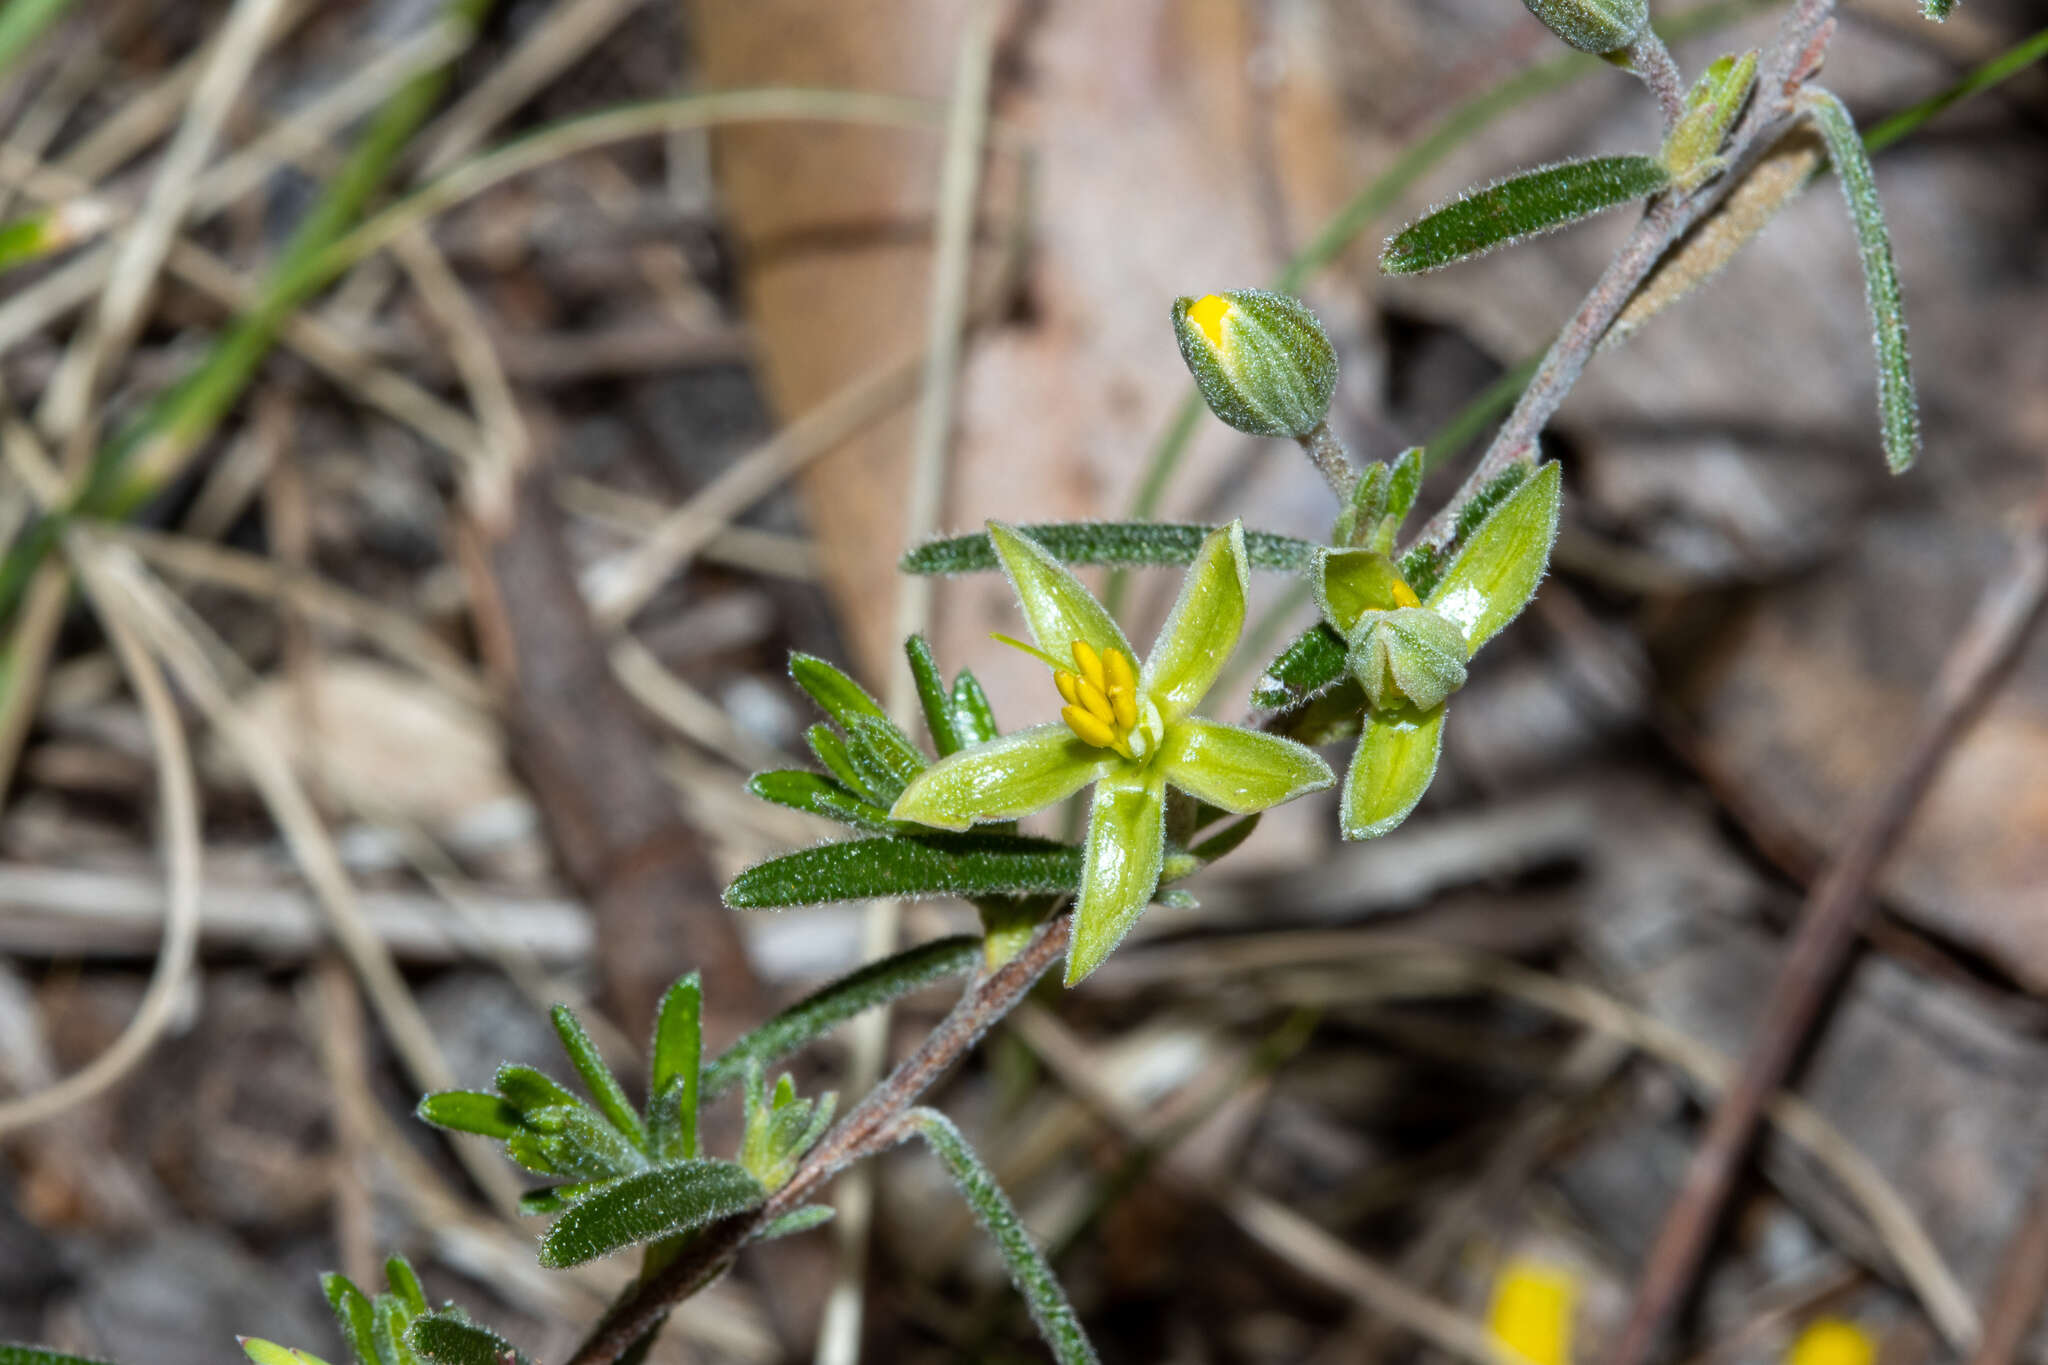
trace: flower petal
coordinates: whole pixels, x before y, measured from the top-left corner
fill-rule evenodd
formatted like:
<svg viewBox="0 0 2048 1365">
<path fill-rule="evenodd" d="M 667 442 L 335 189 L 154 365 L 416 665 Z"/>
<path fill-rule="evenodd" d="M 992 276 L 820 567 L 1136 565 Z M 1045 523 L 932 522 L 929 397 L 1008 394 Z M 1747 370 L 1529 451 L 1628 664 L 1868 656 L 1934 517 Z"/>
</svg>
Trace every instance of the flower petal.
<svg viewBox="0 0 2048 1365">
<path fill-rule="evenodd" d="M 1198 718 L 1186 718 L 1170 726 L 1155 763 L 1171 785 L 1221 809 L 1240 814 L 1263 810 L 1333 784 L 1335 777 L 1327 763 L 1306 746 L 1275 735 Z"/>
<path fill-rule="evenodd" d="M 1434 776 L 1440 751 L 1444 706 L 1425 712 L 1369 713 L 1345 781 L 1341 807 L 1341 832 L 1346 839 L 1368 839 L 1382 836 L 1401 824 L 1419 801 Z"/>
<path fill-rule="evenodd" d="M 1068 953 L 1065 982 L 1071 987 L 1087 976 L 1107 958 L 1150 902 L 1158 885 L 1163 859 L 1164 833 L 1164 782 L 1156 764 L 1139 770 L 1127 766 L 1102 777 L 1095 788 L 1072 941 Z"/>
<path fill-rule="evenodd" d="M 1042 546 L 1006 523 L 989 521 L 988 534 L 1010 580 L 1039 647 L 1067 668 L 1075 640 L 1085 641 L 1100 654 L 1114 647 L 1130 656 L 1132 648 L 1112 618 L 1074 574 Z"/>
<path fill-rule="evenodd" d="M 1139 690 L 1150 697 L 1168 724 L 1189 713 L 1209 690 L 1238 641 L 1245 618 L 1249 574 L 1242 522 L 1234 522 L 1211 533 L 1205 540 L 1183 582 L 1180 595 L 1154 643 L 1139 680 Z"/>
<path fill-rule="evenodd" d="M 1065 724 L 1044 724 L 956 752 L 936 763 L 909 782 L 890 811 L 891 818 L 945 829 L 964 830 L 974 823 L 1013 818 L 1034 812 L 1067 797 L 1123 761 L 1118 755 L 1083 744 Z"/>
</svg>

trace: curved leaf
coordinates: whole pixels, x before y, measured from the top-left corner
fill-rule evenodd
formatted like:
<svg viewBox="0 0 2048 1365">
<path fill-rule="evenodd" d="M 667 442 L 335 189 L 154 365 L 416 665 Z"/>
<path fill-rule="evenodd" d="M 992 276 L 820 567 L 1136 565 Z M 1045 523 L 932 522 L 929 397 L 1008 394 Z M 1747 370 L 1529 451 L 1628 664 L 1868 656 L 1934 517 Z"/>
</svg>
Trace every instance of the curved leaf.
<svg viewBox="0 0 2048 1365">
<path fill-rule="evenodd" d="M 571 1009 L 561 1003 L 550 1009 L 550 1018 L 565 1051 L 596 1103 L 597 1109 L 617 1132 L 637 1149 L 646 1150 L 646 1134 L 639 1116 L 620 1083 Z"/>
<path fill-rule="evenodd" d="M 672 985 L 660 1005 L 650 1056 L 648 1096 L 650 1140 L 655 1157 L 663 1160 L 698 1156 L 698 1116 L 702 1063 L 701 1008 L 702 992 L 700 975 L 693 971 Z"/>
<path fill-rule="evenodd" d="M 726 890 L 725 903 L 735 909 L 760 909 L 888 897 L 963 896 L 1071 891 L 1079 881 L 1081 850 L 1047 840 L 997 835 L 964 834 L 863 839 L 829 844 L 767 860 L 741 873 Z"/>
<path fill-rule="evenodd" d="M 758 1206 L 767 1196 L 758 1182 L 736 1162 L 697 1159 L 669 1163 L 623 1177 L 592 1190 L 567 1209 L 541 1238 L 540 1263 L 552 1269 L 577 1265 L 633 1245 L 682 1234 Z"/>
<path fill-rule="evenodd" d="M 1345 781 L 1341 811 L 1341 832 L 1346 839 L 1371 839 L 1386 834 L 1403 822 L 1424 794 L 1435 772 L 1440 751 L 1444 708 L 1440 706 L 1424 714 L 1369 714 Z"/>
<path fill-rule="evenodd" d="M 1387 274 L 1408 274 L 1432 270 L 1572 224 L 1594 214 L 1653 194 L 1669 183 L 1669 172 L 1655 157 L 1613 156 L 1566 162 L 1522 173 L 1472 192 L 1432 212 L 1391 238 L 1383 251 L 1379 266 Z"/>
<path fill-rule="evenodd" d="M 916 1108 L 904 1117 L 940 1158 L 981 1225 L 995 1243 L 1042 1336 L 1059 1365 L 1095 1365 L 1098 1358 L 1053 1271 L 1038 1250 L 1006 1194 L 954 1124 L 936 1109 Z"/>
<path fill-rule="evenodd" d="M 1523 610 L 1543 577 L 1557 530 L 1561 496 L 1561 468 L 1548 462 L 1494 510 L 1467 539 L 1426 599 L 1426 605 L 1459 625 L 1470 655 Z"/>
<path fill-rule="evenodd" d="M 471 1091 L 445 1091 L 428 1094 L 421 1099 L 415 1111 L 418 1117 L 431 1125 L 449 1130 L 476 1134 L 501 1141 L 510 1139 L 524 1131 L 519 1109 L 501 1096 Z"/>
<path fill-rule="evenodd" d="M 1833 93 L 1811 86 L 1802 94 L 1802 103 L 1826 142 L 1856 231 L 1876 352 L 1879 408 L 1885 457 L 1894 475 L 1910 469 L 1920 452 L 1921 436 L 1901 292 L 1888 231 L 1865 146 L 1846 107 Z"/>
<path fill-rule="evenodd" d="M 937 981 L 972 970 L 980 957 L 981 941 L 970 934 L 931 941 L 867 965 L 814 992 L 743 1036 L 704 1070 L 701 1092 L 705 1100 L 715 1098 L 741 1079 L 750 1064 L 764 1068 L 862 1012 L 886 1004 Z"/>
<path fill-rule="evenodd" d="M 1072 522 L 1031 524 L 1015 527 L 1065 564 L 1122 567 L 1185 565 L 1193 562 L 1207 536 L 1217 529 L 1214 525 L 1147 522 Z M 899 562 L 900 572 L 923 575 L 992 571 L 1002 567 L 986 532 L 927 542 L 908 551 Z M 1269 532 L 1245 531 L 1245 547 L 1251 568 L 1296 573 L 1305 570 L 1317 547 L 1313 542 Z"/>
<path fill-rule="evenodd" d="M 929 641 L 921 634 L 914 634 L 905 643 L 905 652 L 911 669 L 920 706 L 937 755 L 942 758 L 964 747 L 944 679 L 933 655 Z"/>
</svg>

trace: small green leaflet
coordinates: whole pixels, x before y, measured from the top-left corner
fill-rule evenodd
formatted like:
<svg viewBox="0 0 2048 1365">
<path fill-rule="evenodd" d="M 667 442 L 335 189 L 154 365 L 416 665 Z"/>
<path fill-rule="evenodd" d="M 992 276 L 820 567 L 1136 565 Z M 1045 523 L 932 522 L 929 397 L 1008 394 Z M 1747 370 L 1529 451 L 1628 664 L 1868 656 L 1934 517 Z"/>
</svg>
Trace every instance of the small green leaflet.
<svg viewBox="0 0 2048 1365">
<path fill-rule="evenodd" d="M 1205 538 L 1217 528 L 1212 525 L 1139 522 L 1080 522 L 1024 525 L 1016 528 L 1065 564 L 1133 567 L 1192 564 Z M 1001 566 L 985 532 L 925 543 L 907 552 L 898 565 L 902 572 L 921 575 L 995 571 Z M 1252 568 L 1288 572 L 1306 571 L 1317 547 L 1311 542 L 1270 532 L 1246 531 L 1245 540 L 1248 560 Z"/>
<path fill-rule="evenodd" d="M 1078 883 L 1082 850 L 1039 838 L 970 834 L 915 837 L 881 837 L 833 843 L 770 859 L 743 871 L 725 891 L 725 904 L 736 909 L 760 909 L 864 899 L 950 895 L 966 897 L 1073 890 Z"/>
<path fill-rule="evenodd" d="M 1899 474 L 1911 468 L 1920 452 L 1921 436 L 1901 292 L 1889 236 L 1865 146 L 1846 107 L 1836 95 L 1817 87 L 1808 87 L 1800 101 L 1825 140 L 1856 230 L 1876 353 L 1880 419 L 1885 457 L 1892 473 Z"/>
<path fill-rule="evenodd" d="M 561 1214 L 541 1239 L 540 1264 L 552 1268 L 574 1266 L 633 1245 L 688 1232 L 758 1206 L 766 1197 L 759 1183 L 736 1162 L 695 1159 L 668 1163 L 610 1181 L 591 1190 Z"/>
<path fill-rule="evenodd" d="M 517 1351 L 495 1333 L 473 1322 L 458 1309 L 446 1309 L 415 1320 L 407 1334 L 407 1344 L 431 1365 L 530 1365 L 528 1358 Z"/>
<path fill-rule="evenodd" d="M 1384 273 L 1400 275 L 1429 271 L 1570 225 L 1592 215 L 1653 194 L 1669 183 L 1669 171 L 1655 158 L 1641 156 L 1613 156 L 1566 162 L 1529 171 L 1474 191 L 1434 211 L 1388 240 L 1379 264 Z"/>
</svg>

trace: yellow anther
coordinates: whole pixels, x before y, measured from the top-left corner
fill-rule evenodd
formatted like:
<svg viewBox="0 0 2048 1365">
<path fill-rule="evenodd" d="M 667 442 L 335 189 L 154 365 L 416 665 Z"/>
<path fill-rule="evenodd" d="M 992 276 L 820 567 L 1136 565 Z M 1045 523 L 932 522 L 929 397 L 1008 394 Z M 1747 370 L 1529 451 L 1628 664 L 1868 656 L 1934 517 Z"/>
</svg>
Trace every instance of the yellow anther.
<svg viewBox="0 0 2048 1365">
<path fill-rule="evenodd" d="M 1223 344 L 1222 329 L 1223 320 L 1231 308 L 1230 302 L 1222 297 L 1212 294 L 1198 299 L 1188 308 L 1187 318 L 1198 327 L 1213 346 L 1220 348 Z"/>
<path fill-rule="evenodd" d="M 1054 671 L 1055 684 L 1064 700 L 1070 704 L 1079 704 L 1079 695 L 1076 688 L 1078 678 L 1073 672 L 1063 669 Z"/>
<path fill-rule="evenodd" d="M 1840 1318 L 1822 1317 L 1808 1324 L 1795 1341 L 1785 1357 L 1786 1365 L 1873 1365 L 1878 1353 L 1876 1340 L 1861 1327 Z"/>
<path fill-rule="evenodd" d="M 1120 691 L 1135 694 L 1136 679 L 1130 658 L 1118 649 L 1112 649 L 1103 657 L 1107 682 L 1105 690 L 1113 697 Z"/>
<path fill-rule="evenodd" d="M 1112 688 L 1109 698 L 1118 727 L 1125 732 L 1131 732 L 1137 724 L 1138 712 L 1134 690 L 1129 688 Z"/>
<path fill-rule="evenodd" d="M 1072 645 L 1072 651 L 1081 677 L 1100 690 L 1106 690 L 1106 679 L 1102 658 L 1090 644 L 1083 640 L 1075 640 Z"/>
<path fill-rule="evenodd" d="M 1518 1256 L 1503 1269 L 1495 1285 L 1488 1323 L 1489 1331 L 1498 1342 L 1534 1365 L 1570 1365 L 1572 1329 L 1578 1288 L 1573 1276 L 1561 1268 Z"/>
<path fill-rule="evenodd" d="M 1099 748 L 1111 748 L 1115 746 L 1117 736 L 1108 723 L 1076 705 L 1067 705 L 1061 712 L 1062 717 L 1074 733 L 1085 742 Z"/>
<path fill-rule="evenodd" d="M 1086 711 L 1107 725 L 1113 725 L 1115 716 L 1114 709 L 1105 693 L 1093 683 L 1083 678 L 1078 684 L 1079 703 Z"/>
<path fill-rule="evenodd" d="M 1393 599 L 1398 606 L 1404 608 L 1413 608 L 1421 605 L 1421 600 L 1409 585 L 1403 579 L 1395 578 L 1391 590 Z"/>
</svg>

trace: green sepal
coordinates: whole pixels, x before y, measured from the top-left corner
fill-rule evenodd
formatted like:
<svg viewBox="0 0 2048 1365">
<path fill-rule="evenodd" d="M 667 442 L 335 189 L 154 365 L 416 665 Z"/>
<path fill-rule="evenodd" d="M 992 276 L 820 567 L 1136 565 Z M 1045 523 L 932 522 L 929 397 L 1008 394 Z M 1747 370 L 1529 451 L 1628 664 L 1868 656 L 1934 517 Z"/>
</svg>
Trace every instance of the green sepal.
<svg viewBox="0 0 2048 1365">
<path fill-rule="evenodd" d="M 1466 639 L 1456 623 L 1426 606 L 1366 613 L 1358 625 L 1349 659 L 1350 669 L 1376 711 L 1405 705 L 1424 710 L 1435 708 L 1466 682 L 1469 653 Z"/>
<path fill-rule="evenodd" d="M 619 1135 L 643 1154 L 647 1148 L 647 1136 L 641 1120 L 623 1087 L 574 1013 L 566 1004 L 555 1004 L 550 1011 L 550 1018 L 565 1051 L 604 1118 Z"/>
<path fill-rule="evenodd" d="M 258 1338 L 240 1337 L 238 1341 L 252 1365 L 329 1365 L 326 1361 L 305 1351 Z M 0 1344 L 0 1365 L 100 1365 L 81 1357 L 40 1351 Z"/>
<path fill-rule="evenodd" d="M 1067 956 L 1065 984 L 1072 987 L 1098 968 L 1135 924 L 1158 887 L 1164 855 L 1164 777 L 1157 764 L 1149 768 L 1115 771 L 1098 780 L 1091 798 L 1086 853 L 1074 915 L 1074 929 Z"/>
<path fill-rule="evenodd" d="M 886 808 L 876 805 L 831 779 L 804 770 L 778 770 L 756 774 L 745 784 L 749 793 L 766 801 L 826 818 L 870 833 L 893 833 L 903 830 L 903 824 L 890 819 Z"/>
<path fill-rule="evenodd" d="M 1074 565 L 1121 567 L 1177 566 L 1192 563 L 1206 538 L 1218 528 L 1213 525 L 1145 522 L 1069 522 L 1020 525 L 1014 529 L 1038 543 L 1061 562 Z M 900 571 L 917 575 L 951 574 L 991 571 L 1002 567 L 986 532 L 926 542 L 905 554 L 899 563 Z M 1312 542 L 1273 532 L 1245 531 L 1246 554 L 1251 568 L 1292 573 L 1304 572 L 1318 547 Z"/>
<path fill-rule="evenodd" d="M 1557 532 L 1561 502 L 1561 468 L 1549 461 L 1516 488 L 1471 532 L 1426 598 L 1425 605 L 1452 621 L 1463 632 L 1469 653 L 1474 653 L 1524 609 L 1542 579 Z"/>
<path fill-rule="evenodd" d="M 1525 172 L 1473 191 L 1423 217 L 1390 239 L 1379 260 L 1383 273 L 1398 275 L 1430 271 L 1571 225 L 1592 215 L 1655 194 L 1670 182 L 1670 172 L 1655 157 L 1613 156 L 1564 162 Z"/>
<path fill-rule="evenodd" d="M 1441 542 L 1417 544 L 1398 560 L 1398 567 L 1413 591 L 1426 600 L 1434 590 L 1445 568 L 1460 546 L 1529 476 L 1534 468 L 1531 462 L 1525 460 L 1514 463 L 1486 483 L 1458 509 L 1449 537 Z"/>
<path fill-rule="evenodd" d="M 1384 516 L 1394 531 L 1406 517 L 1420 492 L 1422 480 L 1426 471 L 1427 447 L 1415 446 L 1404 450 L 1394 462 L 1390 478 Z"/>
<path fill-rule="evenodd" d="M 1015 836 L 968 833 L 907 837 L 888 836 L 833 843 L 772 858 L 743 871 L 725 891 L 725 904 L 734 909 L 762 909 L 889 897 L 964 896 L 1070 891 L 1079 883 L 1081 850 L 1047 840 Z"/>
<path fill-rule="evenodd" d="M 1396 610 L 1417 600 L 1388 555 L 1372 549 L 1329 549 L 1317 557 L 1311 573 L 1311 587 L 1324 621 L 1347 639 L 1365 613 Z"/>
<path fill-rule="evenodd" d="M 1357 840 L 1381 837 L 1402 823 L 1420 800 L 1434 776 L 1440 752 L 1444 707 L 1425 712 L 1370 713 L 1345 779 L 1340 812 L 1340 827 L 1343 838 Z"/>
<path fill-rule="evenodd" d="M 659 1161 L 698 1157 L 698 1116 L 702 1071 L 701 977 L 694 971 L 673 984 L 665 994 L 659 1010 L 650 1053 L 649 1089 L 649 1137 L 652 1153 Z"/>
<path fill-rule="evenodd" d="M 911 669 L 920 705 L 936 752 L 941 759 L 965 746 L 959 734 L 950 697 L 928 641 L 922 634 L 915 634 L 905 641 L 905 653 Z"/>
<path fill-rule="evenodd" d="M 759 1183 L 736 1162 L 695 1159 L 661 1164 L 606 1183 L 583 1195 L 558 1217 L 541 1239 L 540 1262 L 544 1267 L 561 1268 L 581 1264 L 632 1245 L 684 1234 L 759 1206 L 766 1196 Z"/>
</svg>

